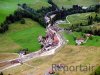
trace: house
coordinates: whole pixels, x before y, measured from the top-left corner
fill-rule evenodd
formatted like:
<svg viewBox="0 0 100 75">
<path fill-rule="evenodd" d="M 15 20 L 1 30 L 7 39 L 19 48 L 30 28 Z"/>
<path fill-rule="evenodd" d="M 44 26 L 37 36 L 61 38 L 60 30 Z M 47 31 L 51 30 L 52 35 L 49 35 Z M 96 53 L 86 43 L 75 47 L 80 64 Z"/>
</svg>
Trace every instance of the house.
<svg viewBox="0 0 100 75">
<path fill-rule="evenodd" d="M 50 18 L 46 16 L 45 15 L 45 19 L 46 23 L 49 23 L 50 22 Z"/>
<path fill-rule="evenodd" d="M 39 43 L 40 42 L 43 40 L 42 36 L 39 36 L 38 39 Z"/>
<path fill-rule="evenodd" d="M 93 35 L 91 34 L 85 34 L 86 37 L 91 37 Z"/>
<path fill-rule="evenodd" d="M 57 45 L 59 42 L 59 40 L 57 36 L 54 36 L 53 41 L 53 45 Z"/>
<path fill-rule="evenodd" d="M 85 39 L 83 38 L 77 38 L 76 40 L 76 44 L 78 45 L 82 45 L 80 44 L 84 43 Z"/>
<path fill-rule="evenodd" d="M 87 9 L 88 7 L 83 6 L 82 9 Z"/>
</svg>

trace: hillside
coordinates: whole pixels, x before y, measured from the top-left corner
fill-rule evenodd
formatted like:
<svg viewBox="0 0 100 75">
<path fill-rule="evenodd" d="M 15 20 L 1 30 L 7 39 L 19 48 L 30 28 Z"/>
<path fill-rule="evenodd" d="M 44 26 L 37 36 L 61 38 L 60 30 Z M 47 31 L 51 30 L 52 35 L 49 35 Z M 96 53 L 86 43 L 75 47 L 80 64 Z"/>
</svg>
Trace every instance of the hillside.
<svg viewBox="0 0 100 75">
<path fill-rule="evenodd" d="M 100 75 L 100 0 L 0 0 L 0 75 Z"/>
<path fill-rule="evenodd" d="M 48 57 L 43 57 L 29 61 L 27 62 L 22 65 L 17 66 L 10 69 L 4 71 L 4 73 L 5 75 L 9 74 L 9 73 L 13 75 L 14 74 L 16 73 L 16 75 L 26 75 L 30 74 L 35 75 L 42 75 L 47 72 L 48 72 L 49 68 L 53 65 L 51 64 L 64 64 L 69 66 L 72 65 L 72 66 L 75 65 L 73 66 L 82 65 L 87 65 L 87 67 L 90 63 L 90 65 L 94 65 L 95 67 L 93 71 L 95 70 L 98 65 L 100 65 L 100 57 L 99 59 L 100 54 L 99 49 L 100 51 L 100 47 L 92 47 L 76 46 L 66 45 L 60 49 L 55 55 L 47 56 Z M 89 71 L 85 72 L 81 72 L 79 71 L 71 72 L 69 71 L 64 73 L 60 71 L 59 74 L 60 75 L 88 75 L 92 73 L 92 71 L 88 72 Z"/>
<path fill-rule="evenodd" d="M 57 4 L 58 7 L 62 8 L 62 6 L 66 8 L 67 8 L 67 9 L 72 7 L 72 5 L 77 5 L 77 4 L 81 6 L 88 7 L 88 6 L 98 4 L 96 3 L 100 2 L 100 0 L 53 0 L 54 3 Z"/>
<path fill-rule="evenodd" d="M 1 10 L 0 15 L 0 23 L 2 23 L 5 19 L 8 15 L 9 17 L 9 14 L 12 14 L 17 8 L 18 10 L 18 4 L 22 4 L 25 3 L 29 5 L 34 7 L 35 9 L 39 9 L 43 6 L 46 7 L 50 5 L 47 3 L 47 0 L 0 0 L 0 12 Z M 43 3 L 40 3 L 41 2 Z"/>
<path fill-rule="evenodd" d="M 33 21 L 30 19 L 25 19 L 25 22 L 27 23 L 23 24 L 22 24 L 19 22 L 14 23 L 10 25 L 9 31 L 6 31 L 8 32 L 4 34 L 0 34 L 0 42 L 1 40 L 0 45 L 0 53 L 6 53 L 4 52 L 10 53 L 8 52 L 13 53 L 15 53 L 19 51 L 21 49 L 25 48 L 29 48 L 29 50 L 30 52 L 35 51 L 41 48 L 39 43 L 38 42 L 38 36 L 41 35 L 45 35 L 45 29 L 44 28 L 39 25 L 41 24 L 36 23 L 38 22 Z"/>
</svg>

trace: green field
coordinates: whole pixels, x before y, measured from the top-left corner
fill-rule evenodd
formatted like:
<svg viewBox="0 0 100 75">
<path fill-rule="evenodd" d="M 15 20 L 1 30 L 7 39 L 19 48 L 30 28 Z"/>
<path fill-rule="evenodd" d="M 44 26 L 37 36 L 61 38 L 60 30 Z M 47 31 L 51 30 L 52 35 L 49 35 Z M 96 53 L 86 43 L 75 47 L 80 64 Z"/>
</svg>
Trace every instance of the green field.
<svg viewBox="0 0 100 75">
<path fill-rule="evenodd" d="M 71 5 L 77 5 L 78 3 L 78 5 L 87 7 L 91 5 L 93 5 L 99 2 L 100 2 L 100 0 L 53 0 L 54 3 L 58 5 L 58 7 L 62 8 L 62 6 L 66 8 L 69 8 L 73 6 Z"/>
<path fill-rule="evenodd" d="M 51 6 L 47 1 L 48 0 L 39 0 L 41 1 L 36 0 L 36 2 L 32 4 L 28 4 L 28 6 L 36 10 L 41 9 L 39 8 Z"/>
<path fill-rule="evenodd" d="M 95 17 L 96 13 L 100 18 L 100 13 L 90 12 L 92 13 L 85 13 L 77 14 L 69 15 L 68 18 L 65 18 L 69 20 L 71 24 L 83 23 L 83 24 L 87 23 L 87 18 L 90 16 Z"/>
<path fill-rule="evenodd" d="M 38 51 L 36 50 L 40 49 L 40 45 L 38 41 L 38 36 L 41 35 L 45 35 L 45 29 L 38 24 L 38 23 L 33 21 L 29 19 L 25 19 L 26 21 L 26 23 L 25 24 L 21 24 L 18 22 L 15 23 L 10 25 L 10 27 L 8 31 L 4 34 L 0 34 L 0 52 L 16 52 L 20 49 L 25 48 L 27 48 L 31 51 Z"/>
<path fill-rule="evenodd" d="M 79 38 L 83 38 L 82 33 L 80 32 L 74 32 L 70 34 L 67 34 L 65 31 L 63 34 L 65 38 L 65 39 L 69 40 L 68 44 L 71 45 L 75 45 L 76 44 L 74 38 L 75 37 Z M 85 46 L 100 46 L 100 36 L 93 36 L 93 37 L 92 41 L 91 39 L 87 39 L 89 40 L 84 44 L 82 45 Z"/>
<path fill-rule="evenodd" d="M 91 16 L 95 17 L 96 13 L 92 12 L 93 13 L 87 13 L 75 14 L 70 15 L 66 17 L 66 24 L 59 24 L 60 27 L 65 28 L 66 28 L 72 25 L 72 24 L 76 25 L 74 24 L 80 24 L 81 23 L 86 24 L 87 23 L 87 19 L 90 15 Z M 99 18 L 100 16 L 100 14 L 98 13 Z M 68 20 L 70 23 L 71 24 L 68 24 Z"/>
<path fill-rule="evenodd" d="M 10 14 L 11 14 L 18 8 L 17 4 L 19 3 L 22 4 L 20 3 L 25 3 L 31 5 L 36 9 L 38 9 L 42 7 L 43 6 L 48 6 L 50 4 L 46 3 L 48 1 L 46 0 L 0 0 L 0 23 L 2 23 L 5 19 L 5 17 L 9 15 Z M 42 2 L 42 3 L 41 4 L 41 2 Z"/>
<path fill-rule="evenodd" d="M 71 24 L 84 23 L 88 22 L 87 21 L 88 16 L 92 14 L 93 13 L 84 13 L 80 14 L 77 14 L 69 15 L 68 18 L 65 19 L 68 19 Z"/>
<path fill-rule="evenodd" d="M 87 24 L 87 20 L 88 16 L 90 16 L 95 17 L 96 13 L 92 12 L 93 13 L 86 13 L 76 14 L 70 15 L 66 17 L 66 24 L 60 24 L 58 25 L 62 28 L 69 28 L 73 23 L 73 25 L 83 23 L 83 25 Z M 67 32 L 64 32 L 63 34 L 65 38 L 69 40 L 69 43 L 67 44 L 71 45 L 75 45 L 76 44 L 74 38 L 75 37 L 82 37 L 82 34 L 84 33 L 80 32 L 74 32 L 71 34 L 67 34 Z M 100 36 L 93 36 L 93 38 L 91 41 L 90 38 L 87 42 L 87 43 L 84 44 L 84 46 L 100 46 L 100 39 L 99 41 L 100 37 Z M 96 27 L 98 30 L 100 28 L 99 24 L 100 26 L 100 24 L 96 22 L 94 22 L 92 26 Z M 90 26 L 82 26 L 82 29 L 88 29 L 86 30 L 90 29 Z M 68 20 L 70 22 L 68 25 Z M 100 14 L 97 15 L 100 17 Z"/>
</svg>

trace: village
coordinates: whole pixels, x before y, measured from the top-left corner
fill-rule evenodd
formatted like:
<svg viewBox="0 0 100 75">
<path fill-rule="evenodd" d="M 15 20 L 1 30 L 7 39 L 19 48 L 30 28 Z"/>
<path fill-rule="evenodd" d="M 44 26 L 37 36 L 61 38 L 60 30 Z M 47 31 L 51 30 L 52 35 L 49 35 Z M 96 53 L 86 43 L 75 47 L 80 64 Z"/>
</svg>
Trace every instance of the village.
<svg viewBox="0 0 100 75">
<path fill-rule="evenodd" d="M 98 3 L 98 1 L 91 0 L 87 1 L 87 0 L 83 1 L 77 0 L 78 1 L 68 0 L 62 0 L 64 1 L 58 0 L 45 0 L 41 1 L 41 0 L 36 1 L 28 0 L 29 1 L 22 0 L 22 2 L 19 0 L 17 3 L 17 1 L 4 1 L 4 5 L 8 2 L 9 9 L 9 11 L 4 11 L 8 8 L 6 8 L 2 5 L 3 1 L 1 1 L 0 10 L 5 12 L 2 13 L 5 14 L 3 20 L 0 16 L 0 75 L 99 75 L 100 73 L 99 61 L 100 51 L 100 3 Z M 66 72 L 62 71 L 58 71 L 63 69 L 67 66 L 66 65 L 72 68 L 78 65 L 84 66 L 91 65 L 92 67 L 92 71 L 85 70 L 81 71 L 68 71 Z M 0 13 L 1 16 L 3 14 L 1 13 Z M 55 66 L 54 70 L 53 66 Z M 10 6 L 9 4 L 11 2 Z M 4 8 L 1 7 L 3 6 Z"/>
</svg>

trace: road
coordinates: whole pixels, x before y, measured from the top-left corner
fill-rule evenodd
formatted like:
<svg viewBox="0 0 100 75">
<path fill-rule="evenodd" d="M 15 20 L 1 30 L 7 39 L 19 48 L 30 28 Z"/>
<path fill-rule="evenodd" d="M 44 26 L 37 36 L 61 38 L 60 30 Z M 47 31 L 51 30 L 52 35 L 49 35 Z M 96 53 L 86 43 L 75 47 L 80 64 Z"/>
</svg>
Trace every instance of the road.
<svg viewBox="0 0 100 75">
<path fill-rule="evenodd" d="M 46 56 L 50 55 L 55 54 L 56 50 L 60 49 L 58 48 L 62 46 L 63 46 L 64 42 L 64 41 L 59 33 L 52 29 L 52 26 L 47 25 L 49 26 L 46 28 L 49 28 L 53 33 L 54 31 L 56 35 L 59 40 L 59 42 L 57 46 L 52 48 L 48 51 L 45 51 L 41 53 L 41 50 L 36 51 L 38 52 L 33 52 L 26 55 L 21 56 L 23 57 L 18 57 L 18 58 L 6 61 L 2 63 L 2 61 L 0 64 L 2 64 L 4 65 L 0 67 L 0 70 L 1 72 L 7 69 L 20 65 L 25 62 L 33 59 L 36 58 L 44 56 Z M 28 10 L 28 12 L 29 12 L 29 11 Z M 48 11 L 48 13 L 49 13 L 49 12 Z M 52 15 L 51 14 L 51 16 L 52 16 Z"/>
</svg>

